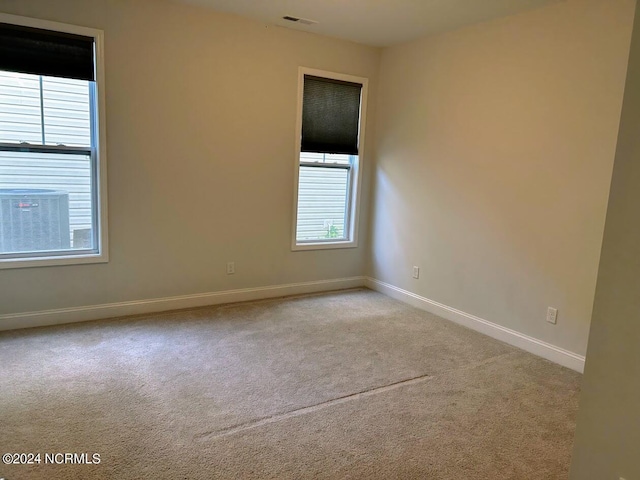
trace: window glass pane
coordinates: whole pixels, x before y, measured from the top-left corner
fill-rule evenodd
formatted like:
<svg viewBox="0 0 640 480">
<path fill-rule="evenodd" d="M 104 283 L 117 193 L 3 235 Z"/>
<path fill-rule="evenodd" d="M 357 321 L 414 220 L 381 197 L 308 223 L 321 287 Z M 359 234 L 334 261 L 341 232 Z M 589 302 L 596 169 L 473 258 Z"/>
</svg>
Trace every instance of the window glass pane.
<svg viewBox="0 0 640 480">
<path fill-rule="evenodd" d="M 49 77 L 0 71 L 0 142 L 26 142 L 34 144 L 85 146 L 91 146 L 90 99 L 90 81 Z"/>
<path fill-rule="evenodd" d="M 90 108 L 89 81 L 50 77 L 43 77 L 43 101 L 45 124 L 45 140 L 47 144 L 60 144 L 78 146 L 91 146 L 90 120 Z"/>
<path fill-rule="evenodd" d="M 59 154 L 0 151 L 0 254 L 7 254 L 19 252 L 94 249 L 93 238 L 94 212 L 91 175 L 91 158 L 89 154 Z"/>
<path fill-rule="evenodd" d="M 296 241 L 346 240 L 346 228 L 348 197 L 348 189 L 350 170 L 346 168 L 314 167 L 300 165 Z"/>
<path fill-rule="evenodd" d="M 0 142 L 17 142 L 42 143 L 40 87 L 39 76 L 24 74 L 0 71 Z"/>
</svg>

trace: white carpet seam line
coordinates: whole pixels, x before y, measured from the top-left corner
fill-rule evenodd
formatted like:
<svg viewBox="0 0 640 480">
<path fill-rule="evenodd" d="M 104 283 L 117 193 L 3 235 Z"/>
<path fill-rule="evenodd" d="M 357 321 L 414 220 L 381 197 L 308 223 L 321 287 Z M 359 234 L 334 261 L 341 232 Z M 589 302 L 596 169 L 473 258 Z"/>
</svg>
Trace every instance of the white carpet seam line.
<svg viewBox="0 0 640 480">
<path fill-rule="evenodd" d="M 386 392 L 398 388 L 423 382 L 427 380 L 435 378 L 433 375 L 426 374 L 396 382 L 379 387 L 375 387 L 355 393 L 332 399 L 312 405 L 296 409 L 291 411 L 273 415 L 249 422 L 203 434 L 197 438 L 201 441 L 215 439 L 224 437 L 284 420 L 315 412 L 316 411 L 336 405 Z"/>
<path fill-rule="evenodd" d="M 503 353 L 478 361 L 456 368 L 450 370 L 446 370 L 442 372 L 439 376 L 446 375 L 453 372 L 457 372 L 465 370 L 469 370 L 487 365 L 495 362 L 505 357 L 516 355 L 523 352 L 515 350 Z"/>
<path fill-rule="evenodd" d="M 200 441 L 212 440 L 236 434 L 244 431 L 307 414 L 336 405 L 386 392 L 398 388 L 423 382 L 424 381 L 443 377 L 453 372 L 473 368 L 491 363 L 502 357 L 513 355 L 518 352 L 506 352 L 463 367 L 442 372 L 438 375 L 432 375 L 426 374 L 395 382 L 379 387 L 374 387 L 355 393 L 332 399 L 316 404 L 286 412 L 272 415 L 256 420 L 202 434 L 196 438 Z"/>
</svg>

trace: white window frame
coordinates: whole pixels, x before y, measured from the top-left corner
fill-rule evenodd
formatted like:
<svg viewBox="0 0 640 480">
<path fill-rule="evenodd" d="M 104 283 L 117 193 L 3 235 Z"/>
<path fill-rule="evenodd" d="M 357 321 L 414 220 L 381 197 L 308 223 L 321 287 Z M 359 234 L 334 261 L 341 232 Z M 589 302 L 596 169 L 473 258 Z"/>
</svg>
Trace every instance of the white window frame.
<svg viewBox="0 0 640 480">
<path fill-rule="evenodd" d="M 291 249 L 295 251 L 352 248 L 358 247 L 358 240 L 361 181 L 362 181 L 362 164 L 364 156 L 365 134 L 368 91 L 368 78 L 304 67 L 298 67 L 298 91 L 295 148 L 295 163 Z M 347 239 L 333 239 L 309 241 L 302 242 L 297 240 L 297 219 L 300 166 L 306 166 L 300 162 L 302 127 L 302 113 L 305 75 L 313 76 L 361 84 L 360 116 L 358 140 L 358 155 L 351 167 L 348 181 L 346 227 Z M 336 168 L 350 168 L 343 165 L 335 165 Z M 318 165 L 309 163 L 308 166 L 320 166 Z"/>
<path fill-rule="evenodd" d="M 71 265 L 108 262 L 107 202 L 107 172 L 105 99 L 104 86 L 105 82 L 104 67 L 104 34 L 102 30 L 8 14 L 0 13 L 0 22 L 92 37 L 95 41 L 95 51 L 94 56 L 95 68 L 94 101 L 92 118 L 93 128 L 91 151 L 92 160 L 94 164 L 95 174 L 92 179 L 95 211 L 97 232 L 94 237 L 97 244 L 94 252 L 88 253 L 76 253 L 48 255 L 45 251 L 42 256 L 18 256 L 0 259 L 0 269 Z M 65 147 L 67 151 L 74 147 Z M 55 146 L 50 149 L 55 151 Z"/>
</svg>

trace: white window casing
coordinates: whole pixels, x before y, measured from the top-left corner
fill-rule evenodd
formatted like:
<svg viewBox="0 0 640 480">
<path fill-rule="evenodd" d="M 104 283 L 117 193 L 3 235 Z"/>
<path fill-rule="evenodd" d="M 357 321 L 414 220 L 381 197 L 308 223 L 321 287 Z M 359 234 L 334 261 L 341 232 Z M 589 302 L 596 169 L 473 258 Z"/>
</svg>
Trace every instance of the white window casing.
<svg viewBox="0 0 640 480">
<path fill-rule="evenodd" d="M 108 262 L 106 133 L 104 79 L 104 38 L 101 30 L 0 13 L 0 23 L 11 24 L 79 35 L 94 38 L 94 57 L 95 81 L 88 83 L 89 93 L 83 90 L 88 84 L 70 79 L 0 71 L 0 93 L 5 92 L 5 97 L 0 119 L 4 128 L 0 133 L 0 189 L 20 188 L 62 190 L 68 193 L 70 235 L 73 239 L 74 231 L 91 230 L 91 248 L 73 248 L 36 251 L 0 252 L 0 269 Z M 45 126 L 45 108 L 47 117 Z"/>
<path fill-rule="evenodd" d="M 364 156 L 365 132 L 368 86 L 368 79 L 351 75 L 300 67 L 298 74 L 298 98 L 295 149 L 294 208 L 291 242 L 293 251 L 347 248 L 358 247 L 358 225 L 362 170 L 361 166 Z M 301 152 L 302 113 L 305 75 L 343 81 L 361 85 L 358 143 L 358 155 L 325 154 Z"/>
</svg>

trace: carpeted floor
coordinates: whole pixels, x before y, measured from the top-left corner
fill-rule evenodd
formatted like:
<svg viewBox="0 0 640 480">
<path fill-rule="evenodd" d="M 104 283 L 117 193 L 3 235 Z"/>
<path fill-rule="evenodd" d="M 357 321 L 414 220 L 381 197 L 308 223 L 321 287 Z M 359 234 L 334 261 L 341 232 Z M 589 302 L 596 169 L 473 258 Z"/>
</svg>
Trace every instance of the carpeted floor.
<svg viewBox="0 0 640 480">
<path fill-rule="evenodd" d="M 63 326 L 0 333 L 0 453 L 41 453 L 40 465 L 0 465 L 0 477 L 7 479 L 101 479 L 330 478 L 479 480 L 567 478 L 581 375 L 374 292 L 363 289 Z M 100 464 L 87 465 L 46 463 L 46 453 L 100 454 Z"/>
</svg>

